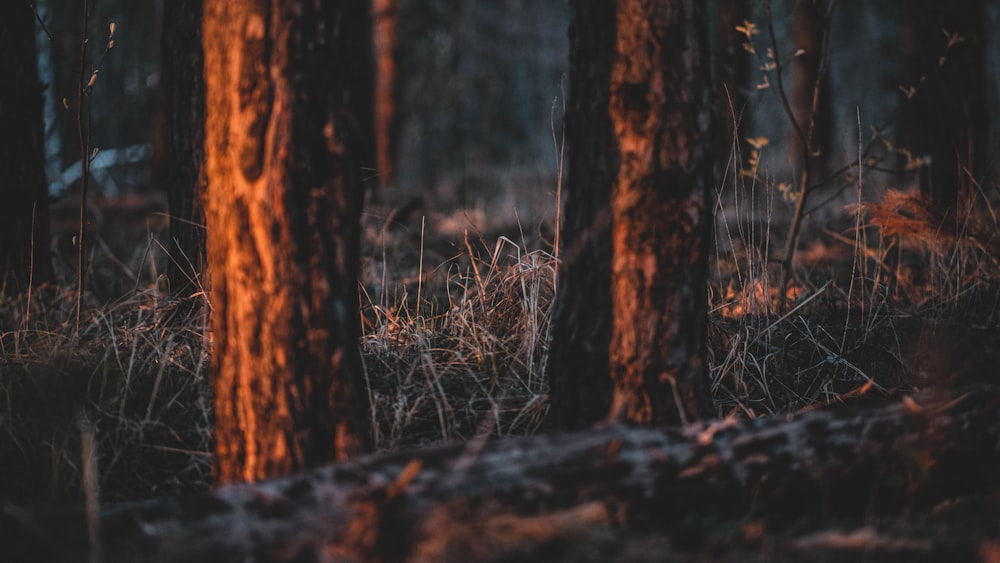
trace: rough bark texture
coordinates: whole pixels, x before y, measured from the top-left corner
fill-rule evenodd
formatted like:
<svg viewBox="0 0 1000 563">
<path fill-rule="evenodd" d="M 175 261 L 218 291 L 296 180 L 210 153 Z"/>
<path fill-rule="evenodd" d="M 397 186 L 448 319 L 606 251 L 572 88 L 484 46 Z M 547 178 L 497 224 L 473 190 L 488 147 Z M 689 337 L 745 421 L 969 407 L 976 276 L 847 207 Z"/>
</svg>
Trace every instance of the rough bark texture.
<svg viewBox="0 0 1000 563">
<path fill-rule="evenodd" d="M 165 160 L 163 164 L 164 183 L 167 193 L 170 218 L 170 256 L 169 275 L 173 292 L 186 295 L 201 289 L 201 277 L 205 267 L 205 234 L 202 201 L 206 181 L 203 168 L 205 99 L 202 36 L 201 32 L 203 0 L 174 0 L 164 3 L 161 60 L 162 74 Z"/>
<path fill-rule="evenodd" d="M 0 22 L 0 72 L 4 85 L 0 90 L 0 131 L 4 132 L 0 144 L 0 269 L 0 287 L 8 274 L 14 283 L 6 286 L 8 291 L 17 290 L 32 275 L 36 283 L 51 278 L 52 271 L 49 243 L 48 190 L 44 171 L 42 109 L 42 90 L 37 70 L 34 15 L 28 2 L 6 7 Z"/>
<path fill-rule="evenodd" d="M 610 113 L 621 160 L 611 197 L 613 254 L 611 291 L 613 307 L 610 354 L 611 376 L 615 386 L 614 410 L 633 423 L 659 425 L 690 421 L 713 415 L 706 360 L 707 297 L 706 286 L 709 242 L 711 231 L 710 190 L 712 186 L 712 157 L 710 71 L 704 3 L 692 0 L 624 0 L 617 3 L 617 40 L 610 85 Z"/>
<path fill-rule="evenodd" d="M 204 41 L 206 89 L 206 161 L 207 185 L 205 205 L 213 328 L 213 385 L 215 392 L 216 477 L 219 483 L 249 481 L 285 474 L 329 460 L 339 460 L 366 448 L 367 439 L 358 353 L 357 277 L 362 186 L 353 152 L 357 141 L 347 101 L 353 59 L 370 50 L 370 44 L 353 45 L 344 31 L 366 23 L 346 16 L 368 11 L 344 6 L 362 2 L 310 2 L 290 0 L 206 0 L 204 15 Z"/>
<path fill-rule="evenodd" d="M 561 230 L 562 250 L 560 258 L 559 284 L 551 320 L 551 342 L 549 366 L 550 394 L 549 425 L 561 429 L 584 428 L 605 417 L 609 410 L 612 388 L 608 373 L 608 344 L 610 336 L 611 278 L 610 193 L 619 164 L 608 110 L 610 78 L 614 51 L 615 11 L 613 2 L 576 0 L 571 3 L 569 92 L 565 124 L 567 145 L 565 190 Z"/>
<path fill-rule="evenodd" d="M 395 92 L 396 76 L 397 19 L 398 15 L 397 0 L 374 0 L 373 6 L 374 26 L 374 57 L 376 64 L 374 125 L 376 169 L 379 187 L 383 187 L 392 183 L 394 176 L 394 152 L 396 100 Z"/>
<path fill-rule="evenodd" d="M 999 533 L 997 495 L 1000 490 L 1000 392 L 994 387 L 980 387 L 961 394 L 926 394 L 868 411 L 830 410 L 744 422 L 720 421 L 664 431 L 610 427 L 584 432 L 465 444 L 363 457 L 289 478 L 223 488 L 212 493 L 105 508 L 101 520 L 104 561 L 434 561 L 526 560 L 523 553 L 536 554 L 538 560 L 618 560 L 612 553 L 572 552 L 574 545 L 597 540 L 610 528 L 655 530 L 653 549 L 660 557 L 619 560 L 672 560 L 685 550 L 720 560 L 800 560 L 805 554 L 825 560 L 856 560 L 861 554 L 894 556 L 902 560 L 968 559 Z M 25 514 L 8 505 L 0 517 L 0 536 L 9 553 L 31 560 L 84 561 L 88 549 L 79 512 Z M 924 536 L 938 513 L 962 518 L 959 501 L 974 512 L 964 532 L 941 536 Z M 894 523 L 898 541 L 875 525 Z M 839 522 L 860 533 L 829 527 Z M 890 517 L 908 513 L 904 521 Z"/>
<path fill-rule="evenodd" d="M 954 210 L 961 187 L 970 185 L 970 180 L 981 181 L 987 165 L 989 122 L 984 87 L 986 38 L 984 5 L 982 0 L 958 0 L 950 2 L 922 0 L 908 4 L 908 19 L 904 39 L 904 49 L 909 61 L 908 81 L 914 95 L 905 103 L 899 145 L 908 149 L 918 158 L 929 157 L 921 181 L 921 190 L 932 199 L 941 210 Z M 957 41 L 950 46 L 945 31 Z"/>
</svg>

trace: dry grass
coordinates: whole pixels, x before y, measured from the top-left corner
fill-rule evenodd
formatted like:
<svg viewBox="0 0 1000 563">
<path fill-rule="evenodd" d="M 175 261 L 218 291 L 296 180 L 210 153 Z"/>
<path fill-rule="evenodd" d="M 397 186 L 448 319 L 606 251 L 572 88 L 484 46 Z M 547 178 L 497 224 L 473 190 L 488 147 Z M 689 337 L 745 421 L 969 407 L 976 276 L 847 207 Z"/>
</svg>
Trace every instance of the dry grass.
<svg viewBox="0 0 1000 563">
<path fill-rule="evenodd" d="M 1000 359 L 1000 223 L 990 203 L 998 198 L 973 185 L 955 213 L 939 214 L 921 194 L 888 189 L 877 199 L 864 202 L 861 193 L 870 189 L 856 180 L 856 201 L 842 215 L 840 232 L 817 232 L 796 255 L 794 281 L 784 296 L 777 295 L 780 275 L 771 244 L 785 214 L 776 212 L 775 190 L 756 185 L 756 177 L 739 173 L 740 163 L 733 158 L 732 185 L 722 188 L 717 199 L 717 234 L 713 275 L 710 281 L 710 361 L 715 399 L 720 415 L 755 416 L 800 411 L 853 400 L 877 400 L 924 385 L 953 385 L 973 379 L 994 378 L 992 366 Z"/>
<path fill-rule="evenodd" d="M 153 290 L 137 292 L 108 305 L 92 308 L 78 331 L 71 321 L 74 298 L 68 291 L 44 286 L 31 297 L 9 298 L 4 301 L 0 339 L 0 450 L 3 493 L 19 500 L 72 497 L 79 494 L 82 480 L 81 441 L 93 429 L 100 473 L 96 478 L 105 500 L 170 494 L 202 486 L 208 480 L 210 427 L 206 352 L 204 348 L 204 318 L 200 302 L 185 303 L 157 296 Z"/>
<path fill-rule="evenodd" d="M 778 307 L 777 272 L 769 262 L 771 230 L 778 228 L 774 203 L 720 193 L 715 266 L 710 286 L 710 363 L 718 414 L 747 417 L 799 411 L 833 403 L 881 399 L 896 392 L 930 384 L 958 384 L 963 378 L 993 376 L 1000 348 L 1000 282 L 998 224 L 984 194 L 944 224 L 918 197 L 889 190 L 883 199 L 856 206 L 841 231 L 813 237 L 814 251 L 802 249 L 787 307 Z M 80 496 L 84 473 L 82 445 L 92 437 L 98 457 L 96 483 L 103 501 L 146 497 L 207 487 L 210 476 L 211 402 L 207 379 L 206 304 L 202 295 L 180 299 L 158 294 L 154 284 L 155 270 L 140 276 L 163 250 L 150 243 L 125 261 L 104 256 L 105 278 L 125 276 L 136 290 L 104 305 L 92 300 L 80 331 L 71 324 L 74 296 L 60 285 L 38 288 L 29 296 L 3 295 L 0 316 L 0 495 L 24 502 Z M 551 225 L 537 217 L 518 225 L 516 214 L 500 217 L 482 206 L 421 220 L 423 211 L 402 219 L 389 208 L 374 208 L 365 214 L 361 294 L 363 330 L 361 345 L 375 442 L 379 450 L 470 438 L 480 434 L 519 435 L 534 433 L 547 411 L 548 316 L 553 297 L 557 258 L 548 252 Z"/>
<path fill-rule="evenodd" d="M 469 438 L 484 432 L 503 435 L 532 433 L 541 422 L 547 405 L 545 371 L 549 306 L 552 301 L 557 262 L 552 255 L 500 235 L 491 248 L 481 236 L 472 241 L 466 230 L 460 242 L 463 251 L 450 260 L 424 271 L 424 243 L 413 260 L 414 247 L 386 249 L 388 243 L 382 238 L 381 263 L 363 283 L 365 289 L 362 310 L 365 328 L 361 344 L 370 400 L 375 442 L 378 448 Z M 394 284 L 389 277 L 403 278 Z M 387 272 L 392 263 L 395 271 Z"/>
</svg>

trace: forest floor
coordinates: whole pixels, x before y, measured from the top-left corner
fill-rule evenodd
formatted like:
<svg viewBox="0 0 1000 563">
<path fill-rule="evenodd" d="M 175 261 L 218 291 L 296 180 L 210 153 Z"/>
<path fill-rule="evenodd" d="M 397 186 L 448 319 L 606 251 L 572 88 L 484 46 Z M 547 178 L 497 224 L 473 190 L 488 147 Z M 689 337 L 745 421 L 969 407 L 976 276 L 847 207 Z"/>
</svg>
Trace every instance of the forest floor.
<svg viewBox="0 0 1000 563">
<path fill-rule="evenodd" d="M 750 221 L 720 207 L 710 286 L 710 366 L 718 416 L 743 419 L 799 413 L 832 405 L 851 408 L 887 402 L 917 390 L 1000 382 L 1000 228 L 987 202 L 969 206 L 943 228 L 916 195 L 888 191 L 886 197 L 838 220 L 808 229 L 798 254 L 788 306 L 779 306 L 774 265 L 765 259 L 777 221 Z M 101 501 L 120 502 L 207 489 L 210 481 L 211 424 L 206 296 L 197 283 L 183 292 L 164 292 L 155 281 L 166 265 L 164 201 L 145 197 L 100 202 L 84 318 L 79 329 L 73 323 L 75 296 L 68 282 L 32 288 L 31 292 L 0 291 L 0 498 L 24 505 L 78 499 L 82 493 L 88 457 L 98 460 Z M 557 288 L 551 193 L 524 187 L 512 197 L 529 202 L 516 211 L 508 196 L 441 211 L 414 200 L 370 205 L 365 213 L 362 270 L 362 348 L 374 441 L 379 450 L 465 440 L 484 434 L 515 436 L 536 433 L 547 413 L 547 330 L 550 306 Z M 1000 488 L 906 516 L 873 514 L 838 529 L 799 522 L 776 533 L 754 519 L 685 526 L 667 535 L 656 529 L 591 533 L 586 541 L 522 553 L 535 558 L 590 561 L 729 560 L 795 559 L 819 548 L 839 545 L 843 561 L 868 553 L 872 561 L 911 557 L 920 534 L 968 533 L 985 516 L 983 535 L 997 532 L 988 522 L 1000 522 Z M 54 233 L 61 280 L 73 278 L 72 221 L 54 210 Z M 982 561 L 1000 561 L 1000 537 L 975 555 Z"/>
</svg>

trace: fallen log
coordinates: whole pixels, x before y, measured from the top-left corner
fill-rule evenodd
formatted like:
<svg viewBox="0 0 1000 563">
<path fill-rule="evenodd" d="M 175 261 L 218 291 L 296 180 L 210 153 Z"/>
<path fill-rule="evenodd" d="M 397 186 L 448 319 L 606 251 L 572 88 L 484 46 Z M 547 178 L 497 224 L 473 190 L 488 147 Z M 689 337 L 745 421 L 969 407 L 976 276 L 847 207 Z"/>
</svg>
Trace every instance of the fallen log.
<svg viewBox="0 0 1000 563">
<path fill-rule="evenodd" d="M 578 541 L 603 529 L 628 529 L 639 526 L 681 536 L 721 521 L 794 522 L 798 519 L 852 519 L 927 509 L 948 499 L 1000 490 L 1000 388 L 982 386 L 959 393 L 925 393 L 874 409 L 823 409 L 788 418 L 774 417 L 742 422 L 728 419 L 664 431 L 610 426 L 589 431 L 499 440 L 476 439 L 468 443 L 365 456 L 298 475 L 252 484 L 229 486 L 205 493 L 102 508 L 97 541 L 88 541 L 83 510 L 23 509 L 7 504 L 0 513 L 0 557 L 6 561 L 180 561 L 187 563 L 226 561 L 308 561 L 495 560 L 531 546 Z"/>
</svg>

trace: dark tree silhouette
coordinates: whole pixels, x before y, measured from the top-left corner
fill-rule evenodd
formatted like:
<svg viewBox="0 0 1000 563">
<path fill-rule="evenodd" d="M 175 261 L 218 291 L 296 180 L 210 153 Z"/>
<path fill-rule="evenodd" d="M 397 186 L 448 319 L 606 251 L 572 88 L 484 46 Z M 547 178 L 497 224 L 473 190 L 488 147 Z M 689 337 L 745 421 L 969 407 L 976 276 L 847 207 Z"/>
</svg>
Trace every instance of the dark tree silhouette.
<svg viewBox="0 0 1000 563">
<path fill-rule="evenodd" d="M 30 3 L 20 2 L 6 8 L 0 23 L 0 71 L 4 84 L 0 89 L 0 131 L 4 132 L 0 144 L 0 225 L 0 279 L 9 275 L 18 282 L 7 287 L 13 289 L 32 276 L 35 282 L 47 280 L 53 274 L 49 248 L 49 225 L 47 183 L 44 170 L 42 108 L 42 87 L 39 82 L 36 57 L 34 16 Z"/>
<path fill-rule="evenodd" d="M 618 169 L 618 154 L 614 145 L 612 124 L 608 110 L 615 41 L 615 8 L 613 3 L 578 0 L 571 3 L 569 88 L 565 124 L 567 142 L 564 208 L 561 228 L 562 250 L 557 298 L 553 306 L 549 368 L 550 392 L 549 423 L 556 428 L 569 429 L 586 427 L 604 417 L 610 407 L 612 387 L 609 375 L 609 358 L 611 295 L 611 260 L 610 209 L 611 187 Z"/>
<path fill-rule="evenodd" d="M 970 176 L 977 181 L 981 179 L 986 167 L 989 130 L 989 121 L 984 89 L 985 61 L 985 13 L 983 0 L 957 0 L 950 2 L 920 0 L 908 4 L 906 28 L 904 34 L 904 50 L 908 60 L 908 88 L 912 88 L 912 97 L 905 106 L 899 143 L 918 157 L 929 157 L 921 181 L 921 189 L 942 210 L 954 210 L 961 187 L 969 185 Z"/>
<path fill-rule="evenodd" d="M 203 0 L 176 0 L 164 3 L 161 60 L 162 77 L 164 162 L 163 173 L 170 215 L 170 258 L 169 277 L 174 291 L 196 290 L 205 265 L 205 246 L 204 217 L 201 199 L 204 194 L 205 177 L 203 171 L 204 147 L 204 90 L 202 38 L 201 32 Z"/>
<path fill-rule="evenodd" d="M 709 195 L 712 179 L 712 106 L 705 17 L 700 2 L 660 0 L 622 0 L 613 15 L 602 11 L 604 3 L 575 2 L 571 35 L 571 99 L 566 138 L 571 145 L 566 216 L 564 264 L 553 328 L 552 413 L 556 426 L 571 427 L 606 416 L 606 365 L 614 390 L 610 416 L 645 425 L 662 425 L 695 420 L 712 414 L 706 359 L 707 296 L 705 287 L 711 221 Z"/>
<path fill-rule="evenodd" d="M 812 169 L 811 178 L 821 177 L 818 168 L 824 165 L 823 154 L 830 145 L 831 115 L 832 110 L 825 78 L 821 78 L 824 36 L 828 31 L 825 27 L 824 14 L 817 2 L 805 1 L 796 3 L 793 38 L 794 52 L 790 65 L 792 72 L 792 88 L 790 101 L 794 118 L 803 134 L 809 136 L 808 143 L 811 154 L 805 154 L 805 143 L 794 130 L 789 131 L 788 145 L 790 162 L 797 170 L 804 166 L 808 157 Z"/>
<path fill-rule="evenodd" d="M 207 251 L 213 321 L 213 385 L 215 392 L 216 479 L 220 482 L 250 481 L 295 471 L 327 460 L 339 460 L 366 448 L 369 438 L 364 411 L 357 340 L 359 331 L 357 281 L 362 184 L 355 154 L 359 141 L 347 94 L 358 87 L 350 83 L 370 48 L 370 42 L 359 43 L 354 28 L 369 25 L 366 3 L 339 1 L 317 3 L 294 0 L 206 0 L 204 15 L 204 41 L 206 89 L 206 199 Z"/>
<path fill-rule="evenodd" d="M 749 77 L 750 59 L 743 47 L 744 36 L 735 29 L 749 18 L 747 0 L 716 0 L 714 7 L 716 19 L 715 40 L 713 64 L 718 92 L 719 110 L 724 122 L 733 130 L 745 130 L 748 125 L 748 112 L 745 112 L 748 97 L 746 93 Z M 734 138 L 729 135 L 720 139 L 719 148 L 726 154 Z M 742 135 L 737 134 L 737 139 L 742 139 Z"/>
<path fill-rule="evenodd" d="M 352 154 L 366 187 L 375 184 L 377 169 L 375 118 L 375 96 L 376 62 L 374 58 L 374 39 L 373 0 L 341 0 L 335 3 L 333 20 L 339 27 L 330 33 L 339 35 L 339 44 L 350 49 L 350 53 L 341 54 L 338 63 L 346 92 L 340 117 L 352 131 L 353 138 Z"/>
</svg>

